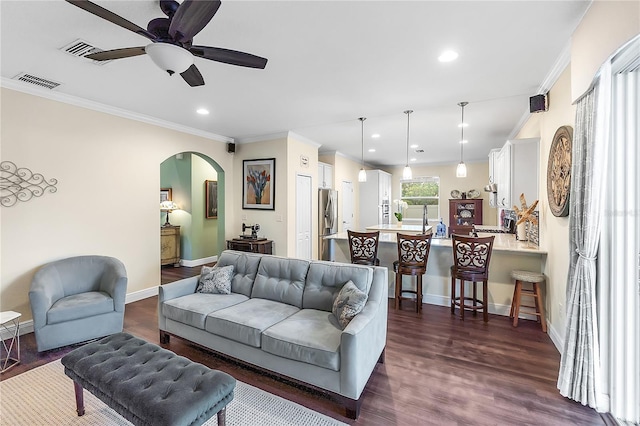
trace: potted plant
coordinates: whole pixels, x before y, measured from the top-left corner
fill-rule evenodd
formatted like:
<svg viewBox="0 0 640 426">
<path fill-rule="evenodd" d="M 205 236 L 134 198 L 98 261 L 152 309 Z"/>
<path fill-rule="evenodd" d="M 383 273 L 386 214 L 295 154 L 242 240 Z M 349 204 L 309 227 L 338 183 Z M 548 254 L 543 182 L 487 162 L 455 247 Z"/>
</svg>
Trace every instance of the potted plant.
<svg viewBox="0 0 640 426">
<path fill-rule="evenodd" d="M 396 217 L 398 224 L 398 226 L 402 226 L 403 217 L 403 213 L 404 209 L 408 208 L 408 206 L 407 202 L 400 200 L 394 200 L 394 204 L 395 208 L 394 216 Z"/>
</svg>

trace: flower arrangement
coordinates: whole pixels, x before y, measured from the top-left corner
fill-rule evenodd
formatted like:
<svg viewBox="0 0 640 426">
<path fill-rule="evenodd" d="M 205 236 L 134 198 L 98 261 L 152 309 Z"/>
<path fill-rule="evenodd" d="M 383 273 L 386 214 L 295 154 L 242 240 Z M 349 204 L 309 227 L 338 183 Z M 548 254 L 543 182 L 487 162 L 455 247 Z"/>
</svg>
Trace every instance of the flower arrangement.
<svg viewBox="0 0 640 426">
<path fill-rule="evenodd" d="M 254 192 L 256 200 L 256 204 L 261 204 L 261 201 L 266 184 L 270 181 L 271 175 L 266 173 L 266 170 L 259 171 L 250 167 L 246 178 L 247 182 L 252 188 Z"/>
<path fill-rule="evenodd" d="M 394 216 L 395 216 L 398 222 L 402 222 L 403 218 L 403 213 L 404 209 L 408 208 L 408 206 L 407 202 L 400 200 L 395 199 L 393 202 L 396 212 L 394 212 Z"/>
</svg>

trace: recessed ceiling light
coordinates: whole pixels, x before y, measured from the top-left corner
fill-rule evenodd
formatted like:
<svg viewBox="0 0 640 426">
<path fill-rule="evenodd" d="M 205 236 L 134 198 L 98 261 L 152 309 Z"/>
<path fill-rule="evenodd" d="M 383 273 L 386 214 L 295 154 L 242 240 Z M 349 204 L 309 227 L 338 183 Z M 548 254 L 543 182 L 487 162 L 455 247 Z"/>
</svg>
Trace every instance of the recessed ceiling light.
<svg viewBox="0 0 640 426">
<path fill-rule="evenodd" d="M 375 148 L 371 148 L 367 150 L 369 151 L 368 152 L 372 153 L 377 151 L 376 150 Z"/>
<path fill-rule="evenodd" d="M 467 144 L 468 142 L 468 140 L 464 139 L 466 140 L 462 140 L 458 143 L 463 144 Z"/>
<path fill-rule="evenodd" d="M 201 115 L 208 115 L 209 113 L 210 112 L 206 109 L 204 108 L 199 108 L 196 112 Z"/>
<path fill-rule="evenodd" d="M 462 128 L 463 127 L 465 128 L 469 126 L 469 124 L 465 122 L 466 123 L 462 123 L 458 124 L 458 128 Z"/>
<path fill-rule="evenodd" d="M 450 62 L 458 58 L 458 53 L 454 51 L 450 50 L 447 50 L 442 53 L 437 59 L 441 62 Z"/>
<path fill-rule="evenodd" d="M 372 134 L 371 137 L 374 138 L 379 138 L 380 136 L 380 134 L 374 133 L 376 134 Z"/>
<path fill-rule="evenodd" d="M 415 162 L 416 160 L 416 158 L 412 158 L 411 157 L 410 162 Z"/>
<path fill-rule="evenodd" d="M 410 148 L 414 148 L 414 149 L 418 147 L 418 145 L 417 144 L 414 144 L 410 145 Z"/>
</svg>

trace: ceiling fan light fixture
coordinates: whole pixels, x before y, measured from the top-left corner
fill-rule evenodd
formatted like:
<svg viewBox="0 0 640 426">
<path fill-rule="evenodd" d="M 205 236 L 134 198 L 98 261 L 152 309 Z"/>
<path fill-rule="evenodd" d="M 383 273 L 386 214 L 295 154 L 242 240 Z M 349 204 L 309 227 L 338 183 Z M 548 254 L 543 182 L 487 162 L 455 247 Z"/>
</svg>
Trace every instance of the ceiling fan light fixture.
<svg viewBox="0 0 640 426">
<path fill-rule="evenodd" d="M 158 43 L 151 43 L 145 47 L 145 51 L 151 58 L 156 65 L 171 75 L 175 73 L 179 74 L 185 71 L 193 64 L 194 58 L 192 54 L 187 50 L 179 46 L 168 43 L 156 42 Z"/>
</svg>

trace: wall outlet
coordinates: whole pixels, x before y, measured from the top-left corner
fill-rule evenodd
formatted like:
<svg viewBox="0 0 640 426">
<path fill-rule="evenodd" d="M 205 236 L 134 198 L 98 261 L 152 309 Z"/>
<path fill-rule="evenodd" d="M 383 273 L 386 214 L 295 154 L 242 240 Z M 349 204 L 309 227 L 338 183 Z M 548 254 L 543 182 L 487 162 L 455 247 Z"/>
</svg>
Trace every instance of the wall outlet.
<svg viewBox="0 0 640 426">
<path fill-rule="evenodd" d="M 283 222 L 283 215 L 280 214 L 276 216 L 276 221 L 279 222 Z"/>
</svg>

